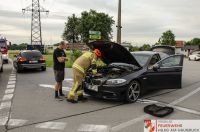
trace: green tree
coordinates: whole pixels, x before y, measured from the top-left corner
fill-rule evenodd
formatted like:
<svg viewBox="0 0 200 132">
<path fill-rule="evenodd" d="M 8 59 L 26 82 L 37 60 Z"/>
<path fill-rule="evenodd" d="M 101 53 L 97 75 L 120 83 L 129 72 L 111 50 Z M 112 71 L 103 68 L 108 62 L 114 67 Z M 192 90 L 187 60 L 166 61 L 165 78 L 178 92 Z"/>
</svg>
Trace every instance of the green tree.
<svg viewBox="0 0 200 132">
<path fill-rule="evenodd" d="M 139 47 L 137 46 L 133 46 L 130 48 L 130 52 L 137 51 L 139 51 Z"/>
<path fill-rule="evenodd" d="M 27 43 L 23 43 L 21 44 L 17 45 L 19 44 L 13 44 L 8 47 L 10 51 L 11 50 L 26 50 L 27 48 Z"/>
<path fill-rule="evenodd" d="M 151 48 L 152 47 L 148 44 L 145 44 L 138 49 L 141 51 L 149 51 Z"/>
<path fill-rule="evenodd" d="M 171 32 L 173 31 L 169 30 L 165 32 L 164 32 L 160 38 L 158 42 L 162 45 L 169 45 L 174 46 L 176 44 L 175 39 L 175 35 Z"/>
<path fill-rule="evenodd" d="M 111 17 L 107 14 L 103 13 L 99 13 L 94 10 L 90 10 L 89 12 L 85 11 L 81 13 L 80 24 L 79 28 L 83 42 L 87 43 L 89 40 L 89 31 L 100 31 L 101 33 L 102 40 L 110 40 L 112 37 L 112 26 L 114 23 L 113 17 Z"/>
<path fill-rule="evenodd" d="M 74 15 L 76 14 L 71 14 L 73 15 L 67 18 L 67 22 L 65 24 L 65 28 L 62 36 L 64 40 L 66 40 L 71 43 L 75 43 L 80 41 L 79 36 L 80 36 L 79 27 L 80 23 L 80 19 L 79 18 Z"/>
<path fill-rule="evenodd" d="M 200 38 L 193 38 L 192 40 L 187 42 L 186 45 L 200 45 Z"/>
</svg>

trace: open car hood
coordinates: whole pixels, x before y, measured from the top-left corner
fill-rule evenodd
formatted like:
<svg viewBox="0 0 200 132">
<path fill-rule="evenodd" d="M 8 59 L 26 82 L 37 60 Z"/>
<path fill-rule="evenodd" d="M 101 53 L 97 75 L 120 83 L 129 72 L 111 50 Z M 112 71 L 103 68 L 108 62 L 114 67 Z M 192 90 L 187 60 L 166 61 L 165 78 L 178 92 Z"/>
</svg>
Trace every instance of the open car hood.
<svg viewBox="0 0 200 132">
<path fill-rule="evenodd" d="M 140 65 L 131 53 L 125 48 L 121 45 L 113 42 L 103 41 L 96 41 L 86 44 L 92 49 L 99 49 L 102 53 L 102 58 L 101 58 L 103 62 L 107 64 L 114 63 L 125 63 L 134 65 L 138 67 L 142 67 Z"/>
</svg>

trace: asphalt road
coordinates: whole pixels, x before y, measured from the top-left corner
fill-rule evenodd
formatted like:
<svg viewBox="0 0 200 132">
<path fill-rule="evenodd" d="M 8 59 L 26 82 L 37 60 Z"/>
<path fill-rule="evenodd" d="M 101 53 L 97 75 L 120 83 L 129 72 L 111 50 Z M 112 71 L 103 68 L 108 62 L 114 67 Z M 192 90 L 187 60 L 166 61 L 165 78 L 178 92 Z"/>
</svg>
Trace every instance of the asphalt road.
<svg viewBox="0 0 200 132">
<path fill-rule="evenodd" d="M 144 128 L 144 119 L 159 119 L 146 114 L 143 111 L 143 107 L 154 101 L 159 104 L 169 104 L 175 108 L 174 113 L 162 119 L 200 119 L 200 69 L 200 62 L 189 61 L 185 60 L 184 65 L 182 83 L 182 89 L 176 90 L 166 90 L 154 91 L 142 97 L 142 100 L 132 104 L 123 104 L 120 102 L 90 98 L 87 102 L 81 102 L 77 104 L 72 104 L 65 101 L 58 101 L 54 99 L 54 90 L 53 92 L 54 79 L 53 70 L 49 68 L 45 72 L 37 71 L 26 71 L 17 75 L 16 84 L 8 125 L 8 132 L 61 132 L 59 131 L 68 132 L 113 132 L 117 131 L 130 132 L 143 132 Z M 3 95 L 7 82 L 9 74 L 11 71 L 11 65 L 5 65 L 5 71 L 0 77 L 1 99 Z M 63 85 L 65 90 L 68 91 L 72 84 L 71 78 L 73 77 L 70 69 L 66 69 L 66 79 Z"/>
</svg>

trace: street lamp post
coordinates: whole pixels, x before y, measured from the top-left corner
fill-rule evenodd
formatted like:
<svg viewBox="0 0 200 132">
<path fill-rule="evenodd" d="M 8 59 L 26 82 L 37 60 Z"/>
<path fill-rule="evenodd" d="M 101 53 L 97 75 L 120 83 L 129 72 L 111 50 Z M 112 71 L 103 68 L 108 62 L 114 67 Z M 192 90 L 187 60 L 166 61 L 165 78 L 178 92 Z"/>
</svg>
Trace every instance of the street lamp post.
<svg viewBox="0 0 200 132">
<path fill-rule="evenodd" d="M 121 0 L 119 0 L 118 3 L 118 23 L 116 27 L 117 27 L 117 43 L 120 44 L 121 44 L 121 27 L 122 29 L 121 22 Z"/>
</svg>

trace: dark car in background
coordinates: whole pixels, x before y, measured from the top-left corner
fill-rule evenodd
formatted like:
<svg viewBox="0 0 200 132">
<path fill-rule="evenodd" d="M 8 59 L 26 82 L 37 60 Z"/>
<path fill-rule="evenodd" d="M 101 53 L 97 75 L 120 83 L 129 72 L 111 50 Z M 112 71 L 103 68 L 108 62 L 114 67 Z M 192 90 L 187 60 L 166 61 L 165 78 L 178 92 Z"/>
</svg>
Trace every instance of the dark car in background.
<svg viewBox="0 0 200 132">
<path fill-rule="evenodd" d="M 151 49 L 151 51 L 158 52 L 166 53 L 166 54 L 170 55 L 174 55 L 175 53 L 175 47 L 167 45 L 155 45 L 157 46 L 153 46 Z"/>
<path fill-rule="evenodd" d="M 0 54 L 0 72 L 3 72 L 3 59 L 1 51 Z"/>
<path fill-rule="evenodd" d="M 97 48 L 102 52 L 102 61 L 108 65 L 98 69 L 98 74 L 94 75 L 91 74 L 90 70 L 87 71 L 85 79 L 83 82 L 83 86 L 85 93 L 97 97 L 109 99 L 120 99 L 124 100 L 128 102 L 135 102 L 139 98 L 141 94 L 147 91 L 154 89 L 176 89 L 181 88 L 182 76 L 183 59 L 183 55 L 171 55 L 161 52 L 147 51 L 133 52 L 131 53 L 122 46 L 118 44 L 111 42 L 95 41 L 97 42 L 92 42 L 87 45 L 92 49 Z"/>
<path fill-rule="evenodd" d="M 42 69 L 40 70 L 45 71 L 46 69 L 46 62 L 40 51 L 36 50 L 23 50 L 25 51 L 21 51 L 18 55 L 14 56 L 16 57 L 13 62 L 14 67 L 16 68 L 17 72 L 20 72 L 25 69 Z"/>
</svg>

